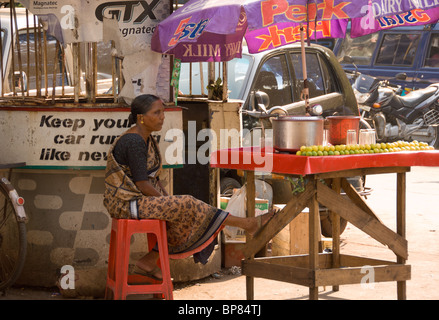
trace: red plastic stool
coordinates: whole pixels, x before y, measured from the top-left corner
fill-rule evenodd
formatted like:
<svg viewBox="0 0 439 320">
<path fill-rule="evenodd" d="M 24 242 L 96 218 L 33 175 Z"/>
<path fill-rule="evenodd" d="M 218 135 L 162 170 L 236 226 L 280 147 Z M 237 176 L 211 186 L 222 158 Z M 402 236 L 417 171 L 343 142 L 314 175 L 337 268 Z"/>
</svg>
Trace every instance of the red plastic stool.
<svg viewBox="0 0 439 320">
<path fill-rule="evenodd" d="M 182 259 L 202 250 L 214 239 L 223 228 L 223 226 L 207 241 L 201 246 L 194 250 L 180 254 L 168 255 L 168 249 L 166 223 L 164 220 L 147 219 L 136 220 L 132 219 L 112 219 L 110 245 L 107 277 L 105 297 L 108 298 L 111 290 L 115 300 L 126 299 L 126 296 L 132 294 L 161 294 L 166 300 L 173 300 L 173 286 L 171 278 L 169 263 L 169 258 L 176 259 Z M 128 274 L 131 236 L 136 233 L 148 233 L 148 245 L 150 251 L 156 244 L 158 245 L 160 268 L 162 272 L 163 281 L 158 281 L 145 276 L 135 274 L 131 275 Z"/>
</svg>

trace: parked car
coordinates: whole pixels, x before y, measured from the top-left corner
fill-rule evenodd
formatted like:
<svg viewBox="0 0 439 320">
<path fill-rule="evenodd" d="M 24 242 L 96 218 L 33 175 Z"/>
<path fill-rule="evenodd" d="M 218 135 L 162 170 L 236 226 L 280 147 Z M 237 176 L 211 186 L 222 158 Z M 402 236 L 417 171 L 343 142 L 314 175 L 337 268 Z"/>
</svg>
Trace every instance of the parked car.
<svg viewBox="0 0 439 320">
<path fill-rule="evenodd" d="M 38 20 L 31 12 L 27 12 L 25 8 L 15 7 L 16 15 L 12 25 L 10 8 L 0 8 L 0 19 L 1 59 L 0 64 L 2 71 L 2 77 L 0 77 L 0 87 L 3 94 L 8 97 L 14 92 L 20 96 L 22 89 L 31 96 L 36 96 L 38 87 L 42 91 L 42 95 L 46 95 L 45 91 L 47 85 L 47 93 L 51 94 L 53 87 L 53 79 L 56 78 L 55 89 L 57 94 L 73 95 L 74 89 L 73 84 L 74 64 L 72 44 L 68 44 L 63 47 L 55 37 L 37 30 Z M 99 58 L 97 64 L 98 71 L 96 75 L 97 94 L 111 93 L 112 87 L 112 60 L 110 43 L 98 42 L 97 49 Z M 82 46 L 80 50 L 81 72 L 81 91 L 83 95 L 85 90 L 86 56 L 86 46 Z M 11 30 L 15 32 L 11 38 Z M 14 29 L 18 26 L 18 32 Z M 17 36 L 19 45 L 17 45 Z"/>
<path fill-rule="evenodd" d="M 348 34 L 345 39 L 338 40 L 334 48 L 334 52 L 345 70 L 354 70 L 356 66 L 361 73 L 376 77 L 380 80 L 388 80 L 395 85 L 400 85 L 407 91 L 424 88 L 433 83 L 439 83 L 439 25 L 428 25 L 424 26 L 399 27 L 356 38 L 350 38 Z M 396 74 L 406 73 L 406 80 L 396 79 Z M 351 56 L 355 65 L 343 59 L 346 56 Z"/>
<path fill-rule="evenodd" d="M 243 102 L 240 110 L 260 110 L 258 97 L 262 97 L 259 92 L 264 92 L 267 98 L 265 108 L 282 107 L 289 115 L 305 115 L 305 103 L 301 97 L 304 81 L 302 71 L 302 57 L 300 44 L 294 44 L 284 47 L 256 54 L 249 54 L 244 46 L 242 58 L 232 60 L 228 62 L 227 78 L 229 94 L 229 99 L 237 99 Z M 311 106 L 318 104 L 322 106 L 324 117 L 336 114 L 351 115 L 359 115 L 358 105 L 353 90 L 345 72 L 338 61 L 332 50 L 322 46 L 313 44 L 306 47 L 306 57 Z M 180 76 L 179 89 L 182 94 L 201 94 L 207 85 L 207 63 L 183 63 Z M 273 203 L 286 203 L 292 194 L 291 184 L 286 180 L 278 180 L 272 177 L 259 177 L 270 184 L 273 190 Z M 221 177 L 221 193 L 226 193 L 227 189 L 239 187 L 240 183 L 239 178 L 229 172 Z M 242 127 L 249 130 L 261 130 L 261 120 L 242 113 Z M 330 222 L 328 213 L 323 209 L 321 209 L 322 233 L 326 236 L 331 236 Z M 352 184 L 359 188 L 363 187 L 361 179 L 353 179 Z M 271 124 L 268 119 L 264 119 L 264 129 L 270 128 Z M 342 221 L 342 231 L 346 225 L 346 221 Z M 244 135 L 243 146 L 248 141 Z M 200 84 L 202 78 L 204 83 Z"/>
<path fill-rule="evenodd" d="M 287 110 L 289 114 L 295 114 L 299 115 L 305 113 L 305 103 L 300 97 L 303 86 L 303 81 L 300 44 L 295 44 L 256 54 L 249 54 L 244 46 L 242 58 L 228 61 L 228 80 L 229 99 L 235 99 L 243 101 L 243 110 L 249 110 L 256 107 L 254 93 L 258 91 L 264 91 L 269 97 L 269 108 L 276 106 L 281 106 Z M 306 47 L 307 72 L 310 90 L 310 104 L 321 104 L 324 111 L 324 116 L 342 111 L 358 116 L 358 108 L 354 93 L 343 69 L 331 50 L 325 47 L 314 44 Z M 179 87 L 180 93 L 198 95 L 206 92 L 208 63 L 182 63 Z M 200 66 L 203 74 L 201 78 Z M 200 80 L 204 79 L 203 85 Z"/>
</svg>

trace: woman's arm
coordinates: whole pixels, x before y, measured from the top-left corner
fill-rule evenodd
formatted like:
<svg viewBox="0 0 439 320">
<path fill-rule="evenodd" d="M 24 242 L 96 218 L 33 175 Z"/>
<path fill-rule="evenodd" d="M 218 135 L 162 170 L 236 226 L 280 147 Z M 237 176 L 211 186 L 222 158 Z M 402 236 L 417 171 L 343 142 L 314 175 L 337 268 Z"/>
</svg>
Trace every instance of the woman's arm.
<svg viewBox="0 0 439 320">
<path fill-rule="evenodd" d="M 141 180 L 143 181 L 139 181 L 135 182 L 136 185 L 143 194 L 147 196 L 164 196 L 157 190 L 156 190 L 150 182 L 146 180 Z"/>
</svg>

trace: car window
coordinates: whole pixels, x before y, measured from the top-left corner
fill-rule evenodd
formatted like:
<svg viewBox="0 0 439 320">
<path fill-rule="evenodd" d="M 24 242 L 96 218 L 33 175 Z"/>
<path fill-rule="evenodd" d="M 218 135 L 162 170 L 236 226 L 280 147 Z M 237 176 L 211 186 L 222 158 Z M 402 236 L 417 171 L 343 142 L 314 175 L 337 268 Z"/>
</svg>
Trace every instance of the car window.
<svg viewBox="0 0 439 320">
<path fill-rule="evenodd" d="M 376 64 L 387 65 L 399 65 L 410 66 L 413 64 L 420 37 L 420 34 L 403 34 L 399 33 L 397 34 L 385 34 L 377 57 Z"/>
<path fill-rule="evenodd" d="M 38 71 L 40 86 L 44 88 L 44 83 L 45 71 L 47 75 L 49 86 L 52 86 L 52 82 L 54 71 L 56 71 L 56 85 L 62 85 L 61 58 L 61 49 L 55 38 L 49 35 L 46 36 L 47 42 L 46 50 L 47 58 L 47 69 L 43 68 L 43 65 L 36 63 L 35 33 L 31 30 L 29 33 L 29 41 L 28 43 L 26 31 L 21 30 L 19 36 L 19 41 L 20 47 L 14 46 L 14 69 L 16 73 L 20 71 L 20 61 L 18 58 L 18 51 L 21 56 L 21 64 L 22 70 L 26 73 L 28 89 L 31 90 L 37 88 L 36 81 L 36 71 L 38 68 Z M 40 39 L 36 40 L 43 44 L 43 33 L 39 34 Z"/>
<path fill-rule="evenodd" d="M 429 48 L 427 53 L 427 57 L 424 64 L 425 67 L 431 67 L 438 68 L 439 66 L 439 34 L 432 34 L 431 39 L 429 44 Z"/>
<path fill-rule="evenodd" d="M 291 104 L 293 101 L 292 97 L 291 80 L 286 58 L 287 57 L 283 54 L 270 58 L 264 62 L 259 71 L 253 89 L 255 91 L 263 91 L 269 96 L 270 100 L 269 107 Z"/>
<path fill-rule="evenodd" d="M 0 38 L 2 41 L 1 46 L 2 44 L 2 51 L 1 53 L 3 58 L 5 56 L 5 52 L 4 51 L 6 47 L 6 42 L 8 33 L 7 33 L 5 29 L 0 29 Z"/>
<path fill-rule="evenodd" d="M 97 64 L 97 69 L 98 73 L 97 75 L 97 79 L 107 79 L 112 77 L 112 49 L 110 41 L 106 42 L 101 41 L 96 43 L 97 55 L 98 55 Z M 81 66 L 82 72 L 85 72 L 86 50 L 85 46 L 81 46 L 80 54 L 81 54 L 80 60 L 81 62 Z"/>
<path fill-rule="evenodd" d="M 323 59 L 319 54 L 319 59 L 322 70 L 324 88 L 326 94 L 336 92 L 341 92 L 340 88 L 339 88 L 337 79 L 334 75 L 332 70 L 326 59 Z"/>
<path fill-rule="evenodd" d="M 207 95 L 208 71 L 208 62 L 197 62 L 195 63 L 182 63 L 180 72 L 179 87 L 180 94 L 187 95 Z M 228 71 L 227 77 L 229 94 L 229 98 L 234 99 L 242 99 L 242 92 L 245 82 L 248 78 L 248 74 L 253 63 L 253 57 L 247 54 L 243 54 L 241 58 L 236 58 L 228 62 L 227 72 Z M 221 75 L 216 74 L 216 78 Z"/>
<path fill-rule="evenodd" d="M 343 58 L 346 56 L 352 57 L 353 61 L 356 65 L 369 65 L 371 62 L 372 56 L 376 47 L 378 37 L 378 33 L 368 35 L 364 36 L 355 38 L 351 38 L 348 33 L 342 43 L 341 48 L 338 53 L 337 57 L 340 62 L 343 62 Z"/>
<path fill-rule="evenodd" d="M 310 98 L 317 97 L 329 93 L 338 91 L 336 79 L 332 75 L 330 68 L 328 67 L 325 59 L 321 59 L 317 53 L 306 53 L 307 75 L 309 86 L 309 92 Z M 301 53 L 291 53 L 292 60 L 296 79 L 296 89 L 299 94 L 303 89 L 303 79 L 304 81 L 302 66 L 302 57 Z"/>
<path fill-rule="evenodd" d="M 240 99 L 242 95 L 242 92 L 245 81 L 248 79 L 248 74 L 250 70 L 250 67 L 252 63 L 252 57 L 248 55 L 243 55 L 242 58 L 236 58 L 232 60 L 228 63 L 227 75 L 228 83 L 229 98 L 234 99 Z"/>
</svg>

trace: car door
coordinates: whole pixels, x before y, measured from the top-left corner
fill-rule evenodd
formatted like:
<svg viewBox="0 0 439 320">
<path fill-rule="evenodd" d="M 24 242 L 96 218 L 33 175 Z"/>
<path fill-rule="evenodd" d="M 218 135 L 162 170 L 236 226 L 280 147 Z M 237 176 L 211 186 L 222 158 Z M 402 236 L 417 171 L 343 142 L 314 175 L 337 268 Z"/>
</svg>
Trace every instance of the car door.
<svg viewBox="0 0 439 320">
<path fill-rule="evenodd" d="M 429 32 L 425 32 L 425 38 L 424 42 L 422 46 L 423 49 L 421 63 L 419 70 L 415 79 L 415 88 L 422 88 L 427 86 L 433 83 L 439 83 L 439 30 Z"/>
<path fill-rule="evenodd" d="M 323 105 L 324 115 L 331 115 L 335 113 L 350 114 L 355 114 L 355 110 L 348 108 L 344 110 L 344 103 L 343 92 L 340 82 L 336 76 L 329 60 L 322 52 L 308 48 L 306 55 L 307 75 L 309 91 L 309 102 L 310 106 L 317 104 Z M 302 91 L 304 84 L 304 79 L 302 67 L 302 55 L 300 51 L 295 50 L 290 52 L 290 58 L 293 80 L 294 103 L 286 107 L 290 114 L 296 114 L 300 115 L 305 113 L 305 103 L 302 96 Z M 345 89 L 351 90 L 350 87 Z"/>
<path fill-rule="evenodd" d="M 256 73 L 254 79 L 252 86 L 252 92 L 265 92 L 269 98 L 268 109 L 278 106 L 283 106 L 288 105 L 294 102 L 293 97 L 293 88 L 291 74 L 288 65 L 287 54 L 285 51 L 281 51 L 275 54 L 269 55 L 266 59 L 262 60 Z"/>
<path fill-rule="evenodd" d="M 421 32 L 417 31 L 410 32 L 396 31 L 389 31 L 384 33 L 380 44 L 377 50 L 375 60 L 373 66 L 373 71 L 372 75 L 380 79 L 385 79 L 394 84 L 400 85 L 404 88 L 413 89 L 415 85 L 416 74 L 419 67 L 421 50 L 419 50 L 419 45 L 421 41 Z M 398 73 L 405 73 L 407 76 L 406 80 L 397 80 L 395 78 Z"/>
<path fill-rule="evenodd" d="M 260 54 L 255 56 L 257 61 L 251 74 L 247 81 L 250 89 L 244 98 L 246 102 L 242 109 L 246 110 L 254 110 L 263 112 L 274 107 L 290 105 L 294 102 L 293 85 L 288 59 L 288 52 L 282 49 Z M 243 129 L 254 130 L 261 129 L 261 121 L 253 116 L 242 114 Z M 266 94 L 267 100 L 266 110 L 261 109 L 260 104 L 256 95 L 260 95 L 261 92 Z M 268 120 L 263 126 L 272 126 Z M 244 136 L 244 146 L 246 139 Z"/>
<path fill-rule="evenodd" d="M 251 92 L 263 91 L 268 95 L 269 99 L 268 109 L 278 106 L 280 106 L 292 115 L 303 115 L 306 113 L 305 108 L 305 102 L 301 94 L 303 87 L 302 54 L 299 46 L 288 50 L 279 50 L 279 54 L 273 55 L 262 61 L 255 75 L 252 87 Z M 317 104 L 323 105 L 324 115 L 330 115 L 335 113 L 350 114 L 354 114 L 358 113 L 357 104 L 353 105 L 349 100 L 347 110 L 343 110 L 346 98 L 353 96 L 352 91 L 350 95 L 345 92 L 352 89 L 347 79 L 342 85 L 341 81 L 334 71 L 334 64 L 338 65 L 340 70 L 337 71 L 344 73 L 335 57 L 330 58 L 324 54 L 325 50 L 319 50 L 319 46 L 307 47 L 306 59 L 307 67 L 307 75 L 310 91 L 310 97 L 309 101 L 311 106 Z"/>
</svg>

